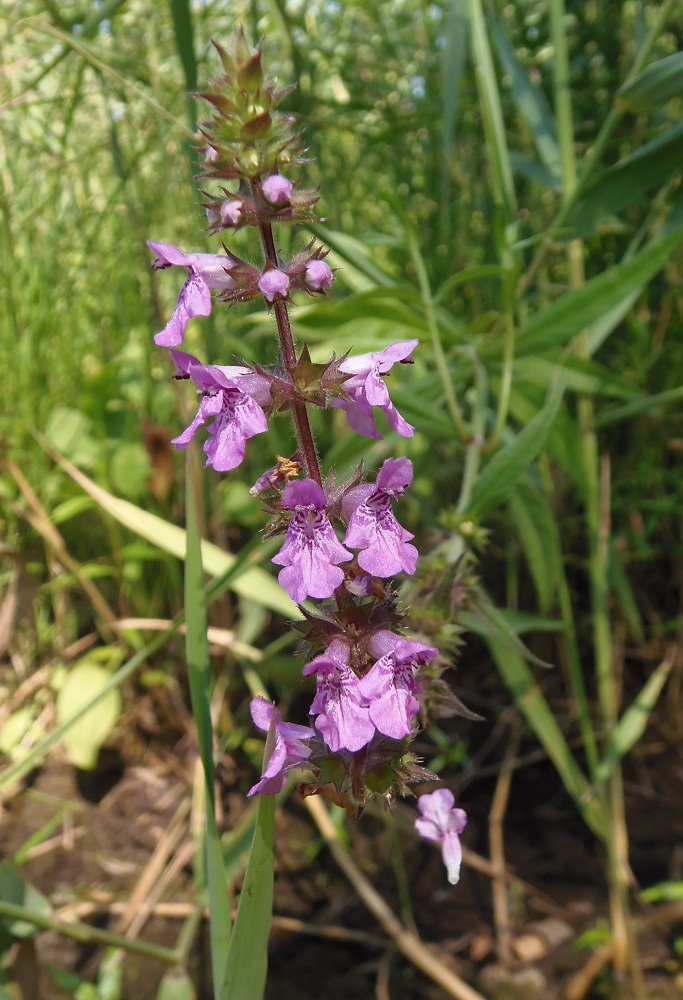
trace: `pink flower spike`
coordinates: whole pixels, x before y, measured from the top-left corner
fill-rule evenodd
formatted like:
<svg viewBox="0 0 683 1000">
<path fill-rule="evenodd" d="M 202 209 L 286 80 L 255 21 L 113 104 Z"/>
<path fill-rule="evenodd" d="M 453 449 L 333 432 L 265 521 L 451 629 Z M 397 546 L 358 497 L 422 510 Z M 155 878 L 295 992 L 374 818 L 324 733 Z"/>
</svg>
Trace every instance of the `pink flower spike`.
<svg viewBox="0 0 683 1000">
<path fill-rule="evenodd" d="M 188 321 L 195 316 L 209 316 L 212 308 L 211 289 L 226 291 L 233 288 L 235 284 L 234 280 L 225 270 L 237 263 L 232 257 L 223 255 L 201 254 L 186 254 L 172 245 L 156 242 L 148 241 L 147 245 L 156 256 L 151 266 L 156 270 L 172 266 L 181 266 L 187 269 L 188 277 L 181 289 L 173 315 L 163 330 L 155 335 L 154 340 L 157 345 L 167 347 L 175 347 L 182 342 Z"/>
<path fill-rule="evenodd" d="M 283 300 L 288 297 L 290 282 L 288 275 L 284 272 L 276 269 L 271 269 L 263 273 L 258 281 L 258 286 L 269 304 L 279 300 Z"/>
<path fill-rule="evenodd" d="M 282 207 L 290 203 L 293 186 L 293 182 L 277 173 L 268 177 L 263 181 L 262 188 L 265 200 L 274 207 Z"/>
<path fill-rule="evenodd" d="M 440 788 L 433 792 L 422 795 L 418 798 L 418 808 L 422 815 L 415 820 L 415 827 L 419 835 L 426 839 L 442 843 L 442 857 L 447 870 L 448 880 L 452 885 L 459 882 L 462 853 L 459 837 L 464 830 L 467 822 L 467 816 L 464 810 L 454 807 L 454 797 L 450 789 Z"/>
<path fill-rule="evenodd" d="M 311 750 L 306 741 L 311 740 L 315 735 L 312 728 L 283 722 L 279 713 L 272 703 L 260 696 L 252 699 L 250 708 L 253 721 L 258 728 L 268 733 L 267 746 L 272 737 L 273 745 L 271 755 L 266 763 L 261 779 L 247 792 L 247 798 L 257 793 L 274 796 L 284 788 L 289 770 L 302 764 L 310 757 Z"/>
</svg>

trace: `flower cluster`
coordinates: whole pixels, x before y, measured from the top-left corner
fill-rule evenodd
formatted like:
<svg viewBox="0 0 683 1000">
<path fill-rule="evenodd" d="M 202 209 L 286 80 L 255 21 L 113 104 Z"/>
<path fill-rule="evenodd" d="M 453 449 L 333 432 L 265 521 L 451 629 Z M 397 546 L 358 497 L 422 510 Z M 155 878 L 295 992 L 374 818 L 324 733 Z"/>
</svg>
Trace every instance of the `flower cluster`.
<svg viewBox="0 0 683 1000">
<path fill-rule="evenodd" d="M 439 649 L 405 634 L 390 580 L 398 574 L 415 574 L 418 551 L 394 511 L 413 482 L 413 465 L 407 457 L 386 458 L 373 479 L 361 469 L 340 485 L 332 469 L 323 477 L 308 418 L 308 406 L 341 408 L 351 429 L 366 438 L 381 439 L 383 420 L 398 435 L 409 439 L 415 432 L 390 399 L 385 378 L 396 364 L 410 364 L 418 340 L 400 341 L 377 351 L 314 363 L 305 344 L 297 356 L 287 310 L 295 292 L 324 295 L 334 280 L 327 249 L 313 242 L 286 261 L 275 250 L 273 224 L 312 221 L 317 191 L 301 190 L 290 172 L 305 160 L 292 119 L 276 110 L 285 93 L 263 71 L 260 49 L 252 49 L 239 29 L 229 50 L 216 46 L 224 72 L 202 96 L 210 104 L 214 117 L 200 127 L 207 145 L 200 176 L 218 189 L 204 193 L 209 234 L 253 226 L 261 235 L 265 260 L 258 267 L 224 247 L 224 254 L 187 253 L 167 243 L 149 242 L 155 270 L 179 267 L 187 273 L 170 320 L 153 338 L 158 346 L 169 349 L 176 379 L 193 382 L 198 398 L 197 414 L 173 442 L 184 450 L 201 429 L 207 465 L 222 473 L 240 466 L 248 440 L 267 431 L 271 419 L 281 410 L 291 415 L 299 444 L 292 458 L 277 456 L 277 464 L 262 474 L 249 492 L 262 500 L 271 517 L 267 534 L 285 536 L 273 562 L 279 569 L 278 579 L 293 601 L 301 605 L 308 658 L 302 676 L 316 679 L 308 726 L 284 722 L 274 705 L 259 696 L 251 703 L 252 722 L 267 734 L 265 770 L 248 794 L 273 795 L 283 789 L 289 770 L 305 766 L 316 778 L 306 789 L 321 792 L 352 808 L 361 809 L 370 794 L 404 793 L 413 782 L 433 778 L 408 750 L 421 718 L 425 682 Z M 190 319 L 209 316 L 215 303 L 235 304 L 260 298 L 274 314 L 280 340 L 277 362 L 269 367 L 242 362 L 230 365 L 207 364 L 181 349 Z M 465 821 L 443 789 L 419 800 L 424 817 L 415 824 L 422 835 L 442 842 L 451 881 L 459 863 L 458 838 Z M 309 599 L 324 603 L 311 610 Z"/>
</svg>

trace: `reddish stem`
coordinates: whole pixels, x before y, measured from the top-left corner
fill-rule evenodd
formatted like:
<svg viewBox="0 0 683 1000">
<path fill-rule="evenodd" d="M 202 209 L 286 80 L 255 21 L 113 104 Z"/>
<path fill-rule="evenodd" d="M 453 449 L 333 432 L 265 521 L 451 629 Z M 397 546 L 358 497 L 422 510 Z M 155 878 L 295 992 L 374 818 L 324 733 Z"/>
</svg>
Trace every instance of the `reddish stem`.
<svg viewBox="0 0 683 1000">
<path fill-rule="evenodd" d="M 308 476 L 322 487 L 322 479 L 315 444 L 305 403 L 301 401 L 292 401 L 291 405 L 303 462 Z M 296 354 L 287 306 L 284 301 L 277 301 L 274 305 L 274 309 L 282 358 L 286 367 L 291 370 L 297 363 Z M 274 267 L 278 267 L 278 263 L 271 222 L 266 221 L 259 224 L 265 256 Z M 254 196 L 258 199 L 258 193 L 254 190 Z"/>
</svg>

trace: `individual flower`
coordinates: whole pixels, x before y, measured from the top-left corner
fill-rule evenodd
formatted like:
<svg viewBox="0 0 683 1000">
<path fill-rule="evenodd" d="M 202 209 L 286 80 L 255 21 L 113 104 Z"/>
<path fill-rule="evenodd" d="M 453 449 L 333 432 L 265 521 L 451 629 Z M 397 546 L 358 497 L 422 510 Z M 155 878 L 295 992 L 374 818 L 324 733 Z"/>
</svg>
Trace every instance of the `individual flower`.
<svg viewBox="0 0 683 1000">
<path fill-rule="evenodd" d="M 209 316 L 212 308 L 210 289 L 231 290 L 234 286 L 234 279 L 226 272 L 226 268 L 233 266 L 236 260 L 229 256 L 197 253 L 193 254 L 185 254 L 174 246 L 163 243 L 148 241 L 147 245 L 156 256 L 151 266 L 156 269 L 163 269 L 170 266 L 182 266 L 188 269 L 188 278 L 180 291 L 174 313 L 164 329 L 155 335 L 154 340 L 157 345 L 165 347 L 175 347 L 182 342 L 188 320 L 196 316 Z"/>
<path fill-rule="evenodd" d="M 274 746 L 260 780 L 247 793 L 248 798 L 255 794 L 274 795 L 282 790 L 286 782 L 288 771 L 306 762 L 312 750 L 305 742 L 314 738 L 315 734 L 312 728 L 283 722 L 279 713 L 272 703 L 260 696 L 252 699 L 250 707 L 252 718 L 257 727 L 266 732 L 274 731 Z"/>
<path fill-rule="evenodd" d="M 282 505 L 293 511 L 281 550 L 272 560 L 275 564 L 285 567 L 278 575 L 278 580 L 295 602 L 300 603 L 310 596 L 321 599 L 330 597 L 336 588 L 343 582 L 344 574 L 338 564 L 351 560 L 352 556 L 339 541 L 325 511 L 325 496 L 321 487 L 310 478 L 287 483 L 282 495 Z"/>
<path fill-rule="evenodd" d="M 381 351 L 347 358 L 339 363 L 339 370 L 353 376 L 344 382 L 342 388 L 349 398 L 332 399 L 332 404 L 345 410 L 349 424 L 356 432 L 368 437 L 381 439 L 382 435 L 377 428 L 372 412 L 373 405 L 384 411 L 390 427 L 404 437 L 412 437 L 414 428 L 404 420 L 392 403 L 382 376 L 388 373 L 396 362 L 405 361 L 417 345 L 417 339 L 392 344 Z"/>
<path fill-rule="evenodd" d="M 289 292 L 290 281 L 288 275 L 283 271 L 274 268 L 266 271 L 260 276 L 258 283 L 258 287 L 270 305 L 276 301 L 286 299 Z"/>
<path fill-rule="evenodd" d="M 278 174 L 274 174 L 266 178 L 263 182 L 262 189 L 265 200 L 274 207 L 281 207 L 289 204 L 291 199 L 293 184 L 291 180 Z"/>
<path fill-rule="evenodd" d="M 413 477 L 412 463 L 406 458 L 386 459 L 373 485 L 363 484 L 351 489 L 343 498 L 343 512 L 348 521 L 348 530 L 343 543 L 351 548 L 362 549 L 357 561 L 361 568 L 374 576 L 385 578 L 402 571 L 412 575 L 415 571 L 418 553 L 416 547 L 408 543 L 415 536 L 400 525 L 393 512 L 392 499 L 403 494 L 410 485 Z"/>
<path fill-rule="evenodd" d="M 396 739 L 401 739 L 411 734 L 412 722 L 419 708 L 417 697 L 423 690 L 415 674 L 415 668 L 428 662 L 438 654 L 438 650 L 415 640 L 407 640 L 386 630 L 379 630 L 368 642 L 368 651 L 378 658 L 372 668 L 359 682 L 359 691 L 369 706 L 369 717 L 381 734 Z"/>
<path fill-rule="evenodd" d="M 192 423 L 173 442 L 178 449 L 185 449 L 200 426 L 214 418 L 207 428 L 209 436 L 203 447 L 207 457 L 206 464 L 222 472 L 236 468 L 243 460 L 247 439 L 267 430 L 267 421 L 263 410 L 271 401 L 267 379 L 242 366 L 204 366 L 193 356 L 181 351 L 172 350 L 171 355 L 180 372 L 193 380 L 201 395 L 198 411 Z"/>
<path fill-rule="evenodd" d="M 371 741 L 375 733 L 375 727 L 370 718 L 369 708 L 360 692 L 360 681 L 349 665 L 349 647 L 339 640 L 333 640 L 325 654 L 317 657 L 306 665 L 303 672 L 304 677 L 316 672 L 317 682 L 317 691 L 310 710 L 311 715 L 317 716 L 314 726 L 322 735 L 326 745 L 333 753 L 343 749 L 353 752 L 360 750 Z"/>
<path fill-rule="evenodd" d="M 310 259 L 305 266 L 304 283 L 307 289 L 314 292 L 321 292 L 330 287 L 333 279 L 333 271 L 325 261 L 318 259 Z"/>
<path fill-rule="evenodd" d="M 448 880 L 452 885 L 459 881 L 462 856 L 462 851 L 459 838 L 467 823 L 467 816 L 464 810 L 454 807 L 454 797 L 451 791 L 441 787 L 433 792 L 421 795 L 418 799 L 418 808 L 423 815 L 415 820 L 415 826 L 419 835 L 428 840 L 442 843 L 442 857 L 447 870 Z"/>
</svg>

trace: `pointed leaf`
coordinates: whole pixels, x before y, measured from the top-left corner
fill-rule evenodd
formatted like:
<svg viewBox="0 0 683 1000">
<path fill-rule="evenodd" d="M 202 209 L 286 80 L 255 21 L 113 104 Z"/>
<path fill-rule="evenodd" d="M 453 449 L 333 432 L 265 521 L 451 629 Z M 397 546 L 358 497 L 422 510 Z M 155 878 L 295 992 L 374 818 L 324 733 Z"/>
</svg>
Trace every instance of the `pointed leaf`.
<svg viewBox="0 0 683 1000">
<path fill-rule="evenodd" d="M 675 648 L 672 647 L 667 656 L 649 678 L 632 704 L 624 713 L 615 727 L 608 742 L 603 760 L 599 764 L 596 777 L 598 781 L 606 781 L 619 761 L 624 757 L 643 735 L 651 712 L 675 662 Z"/>
<path fill-rule="evenodd" d="M 226 977 L 218 996 L 220 1000 L 262 1000 L 267 974 L 267 950 L 272 912 L 273 886 L 273 850 L 274 820 L 276 801 L 274 796 L 260 796 L 257 821 L 250 856 L 230 945 Z"/>
<path fill-rule="evenodd" d="M 652 188 L 658 187 L 679 171 L 683 162 L 683 122 L 679 122 L 654 139 L 601 173 L 578 201 L 567 223 L 569 231 L 567 238 L 586 237 L 595 231 L 600 224 L 626 207 L 644 201 Z"/>
<path fill-rule="evenodd" d="M 633 293 L 635 287 L 644 287 L 668 260 L 671 254 L 683 240 L 683 227 L 679 227 L 662 241 L 649 246 L 627 261 L 609 269 L 586 283 L 582 288 L 565 294 L 535 315 L 519 330 L 517 341 L 517 356 L 534 353 L 554 346 L 565 345 L 578 333 Z"/>
<path fill-rule="evenodd" d="M 551 391 L 545 405 L 514 439 L 494 455 L 476 480 L 467 513 L 467 517 L 480 517 L 498 505 L 510 495 L 518 479 L 544 447 L 548 435 L 558 411 L 564 390 L 564 384 L 558 382 Z"/>
<path fill-rule="evenodd" d="M 107 690 L 111 676 L 108 670 L 89 662 L 82 662 L 69 671 L 62 683 L 56 699 L 56 720 L 58 725 L 70 724 L 62 738 L 70 760 L 77 767 L 88 770 L 96 766 L 100 747 L 117 724 L 121 711 L 121 698 L 119 689 Z M 94 698 L 98 700 L 94 707 L 89 707 Z"/>
<path fill-rule="evenodd" d="M 500 20 L 496 17 L 493 30 L 493 36 L 498 56 L 511 81 L 513 97 L 521 114 L 530 128 L 539 154 L 554 186 L 561 184 L 562 174 L 560 153 L 553 114 L 541 87 L 533 84 L 515 51 Z"/>
<path fill-rule="evenodd" d="M 633 79 L 621 87 L 617 93 L 618 100 L 624 103 L 634 112 L 657 109 L 665 102 L 674 97 L 683 95 L 683 52 L 676 52 L 649 65 Z"/>
<path fill-rule="evenodd" d="M 607 827 L 603 811 L 599 801 L 572 753 L 558 724 L 542 692 L 535 681 L 528 666 L 520 656 L 512 651 L 501 641 L 491 635 L 485 638 L 501 676 L 514 698 L 516 705 L 552 761 L 565 787 L 588 826 L 602 839 L 606 835 Z"/>
<path fill-rule="evenodd" d="M 534 584 L 541 613 L 546 614 L 552 605 L 558 584 L 562 557 L 557 526 L 545 494 L 537 487 L 529 477 L 522 477 L 518 482 L 515 490 L 510 498 L 510 510 L 512 517 L 512 524 L 519 536 Z"/>
<path fill-rule="evenodd" d="M 211 674 L 207 633 L 207 613 L 200 541 L 189 454 L 186 469 L 187 551 L 185 565 L 186 652 L 192 709 L 197 729 L 199 749 L 205 776 L 205 819 L 204 842 L 206 861 L 206 876 L 209 901 L 211 952 L 214 992 L 222 981 L 225 972 L 231 933 L 231 911 L 222 854 L 215 819 L 213 746 L 211 711 Z"/>
</svg>

